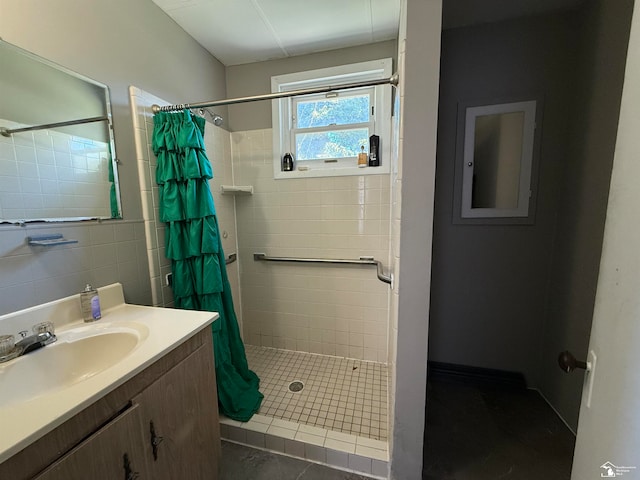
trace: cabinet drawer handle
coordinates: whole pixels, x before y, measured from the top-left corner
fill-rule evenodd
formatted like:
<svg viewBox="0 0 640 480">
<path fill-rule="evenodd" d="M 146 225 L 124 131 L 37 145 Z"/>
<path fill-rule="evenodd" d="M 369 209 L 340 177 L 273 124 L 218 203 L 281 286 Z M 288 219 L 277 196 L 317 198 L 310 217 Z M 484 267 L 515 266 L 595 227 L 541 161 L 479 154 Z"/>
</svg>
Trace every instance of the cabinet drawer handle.
<svg viewBox="0 0 640 480">
<path fill-rule="evenodd" d="M 151 443 L 154 460 L 155 461 L 157 461 L 158 457 L 158 446 L 163 442 L 164 438 L 161 436 L 156 435 L 155 429 L 153 421 L 151 421 L 150 424 Z"/>
<path fill-rule="evenodd" d="M 126 452 L 123 457 L 124 465 L 125 480 L 135 480 L 139 478 L 139 472 L 136 472 L 132 471 L 132 470 L 128 454 Z"/>
</svg>

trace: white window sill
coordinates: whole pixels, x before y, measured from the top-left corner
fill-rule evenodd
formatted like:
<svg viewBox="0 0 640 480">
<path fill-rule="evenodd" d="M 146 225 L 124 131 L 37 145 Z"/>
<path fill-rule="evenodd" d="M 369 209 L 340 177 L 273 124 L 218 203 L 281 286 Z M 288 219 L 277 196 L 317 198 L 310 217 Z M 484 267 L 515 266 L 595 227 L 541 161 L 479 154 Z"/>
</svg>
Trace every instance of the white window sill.
<svg viewBox="0 0 640 480">
<path fill-rule="evenodd" d="M 390 173 L 388 163 L 378 167 L 366 167 L 360 168 L 356 166 L 328 168 L 316 168 L 310 167 L 306 170 L 297 170 L 297 166 L 295 171 L 282 171 L 280 170 L 274 171 L 274 179 L 310 178 L 340 176 L 358 176 L 365 175 L 388 174 Z"/>
</svg>

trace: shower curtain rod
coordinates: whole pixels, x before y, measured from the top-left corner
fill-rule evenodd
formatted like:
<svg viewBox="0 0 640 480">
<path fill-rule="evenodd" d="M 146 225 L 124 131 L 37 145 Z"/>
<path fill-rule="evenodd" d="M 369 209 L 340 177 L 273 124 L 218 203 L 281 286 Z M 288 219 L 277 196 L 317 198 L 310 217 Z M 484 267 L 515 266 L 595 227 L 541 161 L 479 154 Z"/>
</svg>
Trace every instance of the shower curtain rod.
<svg viewBox="0 0 640 480">
<path fill-rule="evenodd" d="M 338 90 L 358 88 L 370 86 L 390 84 L 397 86 L 400 80 L 397 73 L 388 78 L 335 85 L 331 86 L 294 90 L 286 92 L 280 92 L 228 99 L 196 103 L 179 104 L 166 106 L 152 105 L 152 113 L 176 111 L 193 108 L 204 108 L 251 102 L 257 101 L 278 99 L 311 94 L 324 93 Z"/>
<path fill-rule="evenodd" d="M 0 127 L 0 134 L 6 137 L 10 137 L 14 133 L 18 133 L 52 128 L 59 127 L 83 124 L 109 120 L 107 116 L 101 116 L 99 117 L 93 117 L 75 120 L 59 122 L 28 127 L 12 129 L 7 129 L 3 127 Z"/>
</svg>

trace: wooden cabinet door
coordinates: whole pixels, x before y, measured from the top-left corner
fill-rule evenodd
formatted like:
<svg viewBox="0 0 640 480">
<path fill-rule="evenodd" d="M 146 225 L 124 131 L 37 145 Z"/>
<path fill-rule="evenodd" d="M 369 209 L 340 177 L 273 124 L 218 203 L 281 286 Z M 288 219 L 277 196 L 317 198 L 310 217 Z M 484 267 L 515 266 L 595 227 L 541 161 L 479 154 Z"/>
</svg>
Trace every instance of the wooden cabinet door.
<svg viewBox="0 0 640 480">
<path fill-rule="evenodd" d="M 167 479 L 216 480 L 218 476 L 220 445 L 217 396 L 212 344 L 205 343 L 182 362 L 174 367 L 133 400 L 142 407 L 142 431 L 146 435 L 145 446 L 151 477 L 155 480 Z"/>
<path fill-rule="evenodd" d="M 141 413 L 138 405 L 133 405 L 76 447 L 37 476 L 35 480 L 135 480 L 150 480 L 155 478 L 147 473 L 146 461 L 143 445 L 144 440 L 140 431 Z"/>
</svg>

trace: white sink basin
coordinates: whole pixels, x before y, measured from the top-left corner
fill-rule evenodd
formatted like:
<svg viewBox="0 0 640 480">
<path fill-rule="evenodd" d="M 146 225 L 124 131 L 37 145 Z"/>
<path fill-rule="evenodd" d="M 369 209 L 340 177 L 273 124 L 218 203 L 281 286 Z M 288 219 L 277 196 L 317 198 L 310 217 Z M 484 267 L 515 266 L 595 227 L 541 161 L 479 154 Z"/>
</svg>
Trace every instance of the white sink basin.
<svg viewBox="0 0 640 480">
<path fill-rule="evenodd" d="M 218 317 L 217 313 L 179 310 L 126 304 L 121 284 L 114 284 L 99 289 L 103 317 L 94 323 L 84 323 L 81 319 L 79 295 L 75 295 L 23 310 L 0 316 L 0 333 L 28 330 L 35 324 L 48 321 L 56 325 L 57 342 L 0 365 L 0 463 L 45 435 L 138 374 L 201 330 L 209 326 Z"/>
<path fill-rule="evenodd" d="M 19 402 L 27 402 L 56 390 L 62 389 L 83 381 L 119 363 L 132 353 L 149 334 L 147 326 L 133 322 L 115 324 L 106 322 L 102 323 L 96 322 L 56 332 L 58 340 L 54 343 L 0 365 L 0 384 L 4 386 L 0 399 L 0 408 Z"/>
</svg>

